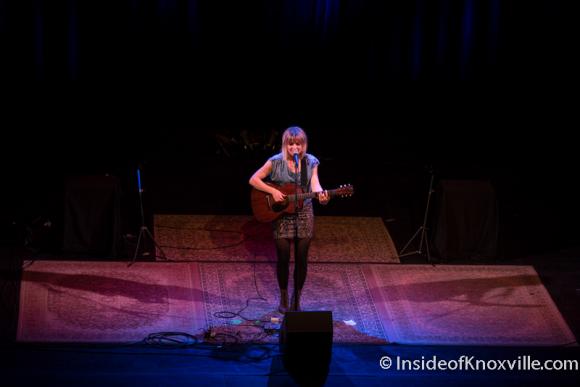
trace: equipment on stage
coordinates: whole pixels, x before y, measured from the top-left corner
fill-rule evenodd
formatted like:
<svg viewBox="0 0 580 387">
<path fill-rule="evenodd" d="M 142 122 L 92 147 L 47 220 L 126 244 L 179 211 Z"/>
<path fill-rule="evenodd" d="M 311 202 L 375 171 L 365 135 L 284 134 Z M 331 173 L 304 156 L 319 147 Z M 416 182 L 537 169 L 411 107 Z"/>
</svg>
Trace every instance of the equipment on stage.
<svg viewBox="0 0 580 387">
<path fill-rule="evenodd" d="M 141 225 L 133 258 L 129 265 L 130 266 L 135 263 L 137 255 L 138 255 L 142 242 L 144 242 L 145 237 L 149 237 L 153 244 L 158 248 L 161 253 L 163 258 L 167 260 L 166 256 L 161 247 L 156 241 L 148 228 L 145 223 L 144 211 L 143 206 L 143 200 L 142 196 L 143 190 L 141 184 L 141 172 L 139 166 L 136 170 L 137 174 L 137 178 L 139 199 L 140 209 Z"/>
<path fill-rule="evenodd" d="M 404 246 L 399 253 L 399 257 L 418 254 L 419 255 L 423 255 L 423 253 L 426 253 L 426 258 L 428 263 L 431 263 L 431 255 L 429 247 L 429 241 L 427 233 L 427 224 L 429 212 L 430 207 L 431 197 L 434 192 L 433 188 L 434 174 L 433 167 L 428 165 L 428 170 L 430 174 L 430 181 L 428 190 L 425 210 L 423 218 L 423 223 L 419 227 L 415 233 Z M 405 252 L 412 242 L 412 241 L 419 236 L 419 244 L 417 250 Z"/>
<path fill-rule="evenodd" d="M 294 312 L 290 311 L 285 313 L 279 337 L 283 363 L 289 374 L 301 385 L 313 385 L 320 386 L 324 385 L 328 374 L 332 354 L 333 332 L 333 319 L 331 311 L 306 311 Z"/>
</svg>

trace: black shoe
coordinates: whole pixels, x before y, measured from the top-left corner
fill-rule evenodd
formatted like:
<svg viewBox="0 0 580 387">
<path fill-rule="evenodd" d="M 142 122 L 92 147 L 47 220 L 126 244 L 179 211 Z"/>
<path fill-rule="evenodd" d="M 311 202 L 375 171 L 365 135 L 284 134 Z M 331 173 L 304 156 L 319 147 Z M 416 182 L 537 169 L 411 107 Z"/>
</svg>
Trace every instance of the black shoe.
<svg viewBox="0 0 580 387">
<path fill-rule="evenodd" d="M 278 309 L 279 312 L 283 314 L 287 312 L 288 310 L 288 293 L 287 289 L 280 289 L 280 303 Z"/>
<path fill-rule="evenodd" d="M 290 309 L 292 311 L 301 311 L 300 303 L 301 291 L 302 290 L 295 290 L 295 291 L 292 297 Z"/>
</svg>

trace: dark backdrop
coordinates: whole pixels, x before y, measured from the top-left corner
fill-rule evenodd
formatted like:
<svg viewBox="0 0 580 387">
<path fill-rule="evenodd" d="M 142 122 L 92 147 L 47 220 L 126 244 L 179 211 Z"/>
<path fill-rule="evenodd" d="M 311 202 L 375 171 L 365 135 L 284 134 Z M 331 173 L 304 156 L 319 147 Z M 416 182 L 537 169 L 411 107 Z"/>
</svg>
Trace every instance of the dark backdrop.
<svg viewBox="0 0 580 387">
<path fill-rule="evenodd" d="M 31 1 L 1 0 L 0 5 L 0 36 L 3 48 L 2 75 L 4 79 L 37 80 L 77 80 L 103 82 L 136 82 L 148 85 L 155 82 L 230 84 L 246 80 L 253 83 L 295 86 L 297 82 L 310 85 L 323 83 L 340 84 L 367 82 L 413 80 L 523 80 L 534 83 L 546 79 L 568 79 L 575 71 L 573 48 L 578 29 L 571 2 L 562 0 L 458 0 L 398 0 L 385 2 L 377 0 L 292 0 L 242 2 L 225 0 L 143 0 L 85 1 L 77 0 Z"/>
<path fill-rule="evenodd" d="M 2 228 L 26 227 L 48 217 L 61 224 L 64 182 L 68 175 L 113 174 L 122 179 L 126 229 L 135 229 L 137 218 L 135 167 L 142 166 L 148 212 L 249 213 L 247 178 L 273 152 L 262 147 L 268 134 L 298 124 L 309 132 L 312 152 L 322 160 L 321 177 L 325 186 L 355 183 L 356 197 L 320 209 L 320 213 L 383 216 L 402 236 L 410 234 L 423 216 L 428 166 L 433 166 L 438 179 L 491 179 L 500 200 L 504 239 L 519 240 L 531 249 L 568 245 L 578 242 L 575 144 L 570 133 L 579 125 L 575 112 L 578 62 L 573 55 L 578 28 L 567 1 L 450 1 L 202 1 L 198 0 L 118 1 L 0 1 L 0 59 L 3 187 L 2 198 Z M 256 141 L 254 149 L 243 148 L 244 132 Z"/>
</svg>

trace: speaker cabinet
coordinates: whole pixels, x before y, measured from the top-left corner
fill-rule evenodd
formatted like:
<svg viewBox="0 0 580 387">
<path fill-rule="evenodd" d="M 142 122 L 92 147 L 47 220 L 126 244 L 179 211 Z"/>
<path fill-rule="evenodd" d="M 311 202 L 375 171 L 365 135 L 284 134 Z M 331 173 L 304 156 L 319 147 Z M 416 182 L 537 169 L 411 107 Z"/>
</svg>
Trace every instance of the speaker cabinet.
<svg viewBox="0 0 580 387">
<path fill-rule="evenodd" d="M 498 210 L 494 188 L 489 181 L 469 180 L 442 180 L 436 190 L 438 192 L 435 213 L 437 221 L 433 238 L 435 250 L 442 259 L 494 258 L 497 254 L 499 234 Z"/>
<path fill-rule="evenodd" d="M 121 233 L 120 228 L 120 183 L 117 177 L 111 176 L 79 176 L 68 178 L 66 183 L 63 251 L 71 253 L 78 253 L 93 254 L 105 256 L 117 256 Z"/>
<path fill-rule="evenodd" d="M 308 383 L 315 382 L 323 382 L 327 377 L 332 352 L 333 326 L 332 311 L 306 311 L 304 312 L 287 312 L 283 321 L 280 334 L 280 346 L 284 364 L 290 375 L 301 382 L 305 382 L 304 378 L 308 378 Z"/>
</svg>

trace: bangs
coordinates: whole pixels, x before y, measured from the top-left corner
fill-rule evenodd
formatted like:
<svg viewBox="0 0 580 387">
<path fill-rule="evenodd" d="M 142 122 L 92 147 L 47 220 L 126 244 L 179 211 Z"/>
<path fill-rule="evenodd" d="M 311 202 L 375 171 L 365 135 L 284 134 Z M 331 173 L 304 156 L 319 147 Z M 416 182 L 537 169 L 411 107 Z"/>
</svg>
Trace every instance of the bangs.
<svg viewBox="0 0 580 387">
<path fill-rule="evenodd" d="M 301 128 L 297 127 L 290 127 L 284 132 L 282 141 L 283 145 L 287 145 L 291 143 L 296 143 L 304 146 L 307 142 L 307 137 L 305 132 Z"/>
<path fill-rule="evenodd" d="M 285 145 L 297 143 L 296 144 L 304 145 L 306 143 L 306 139 L 305 136 L 299 135 L 295 135 L 293 136 L 289 136 L 285 139 L 284 143 Z"/>
</svg>

